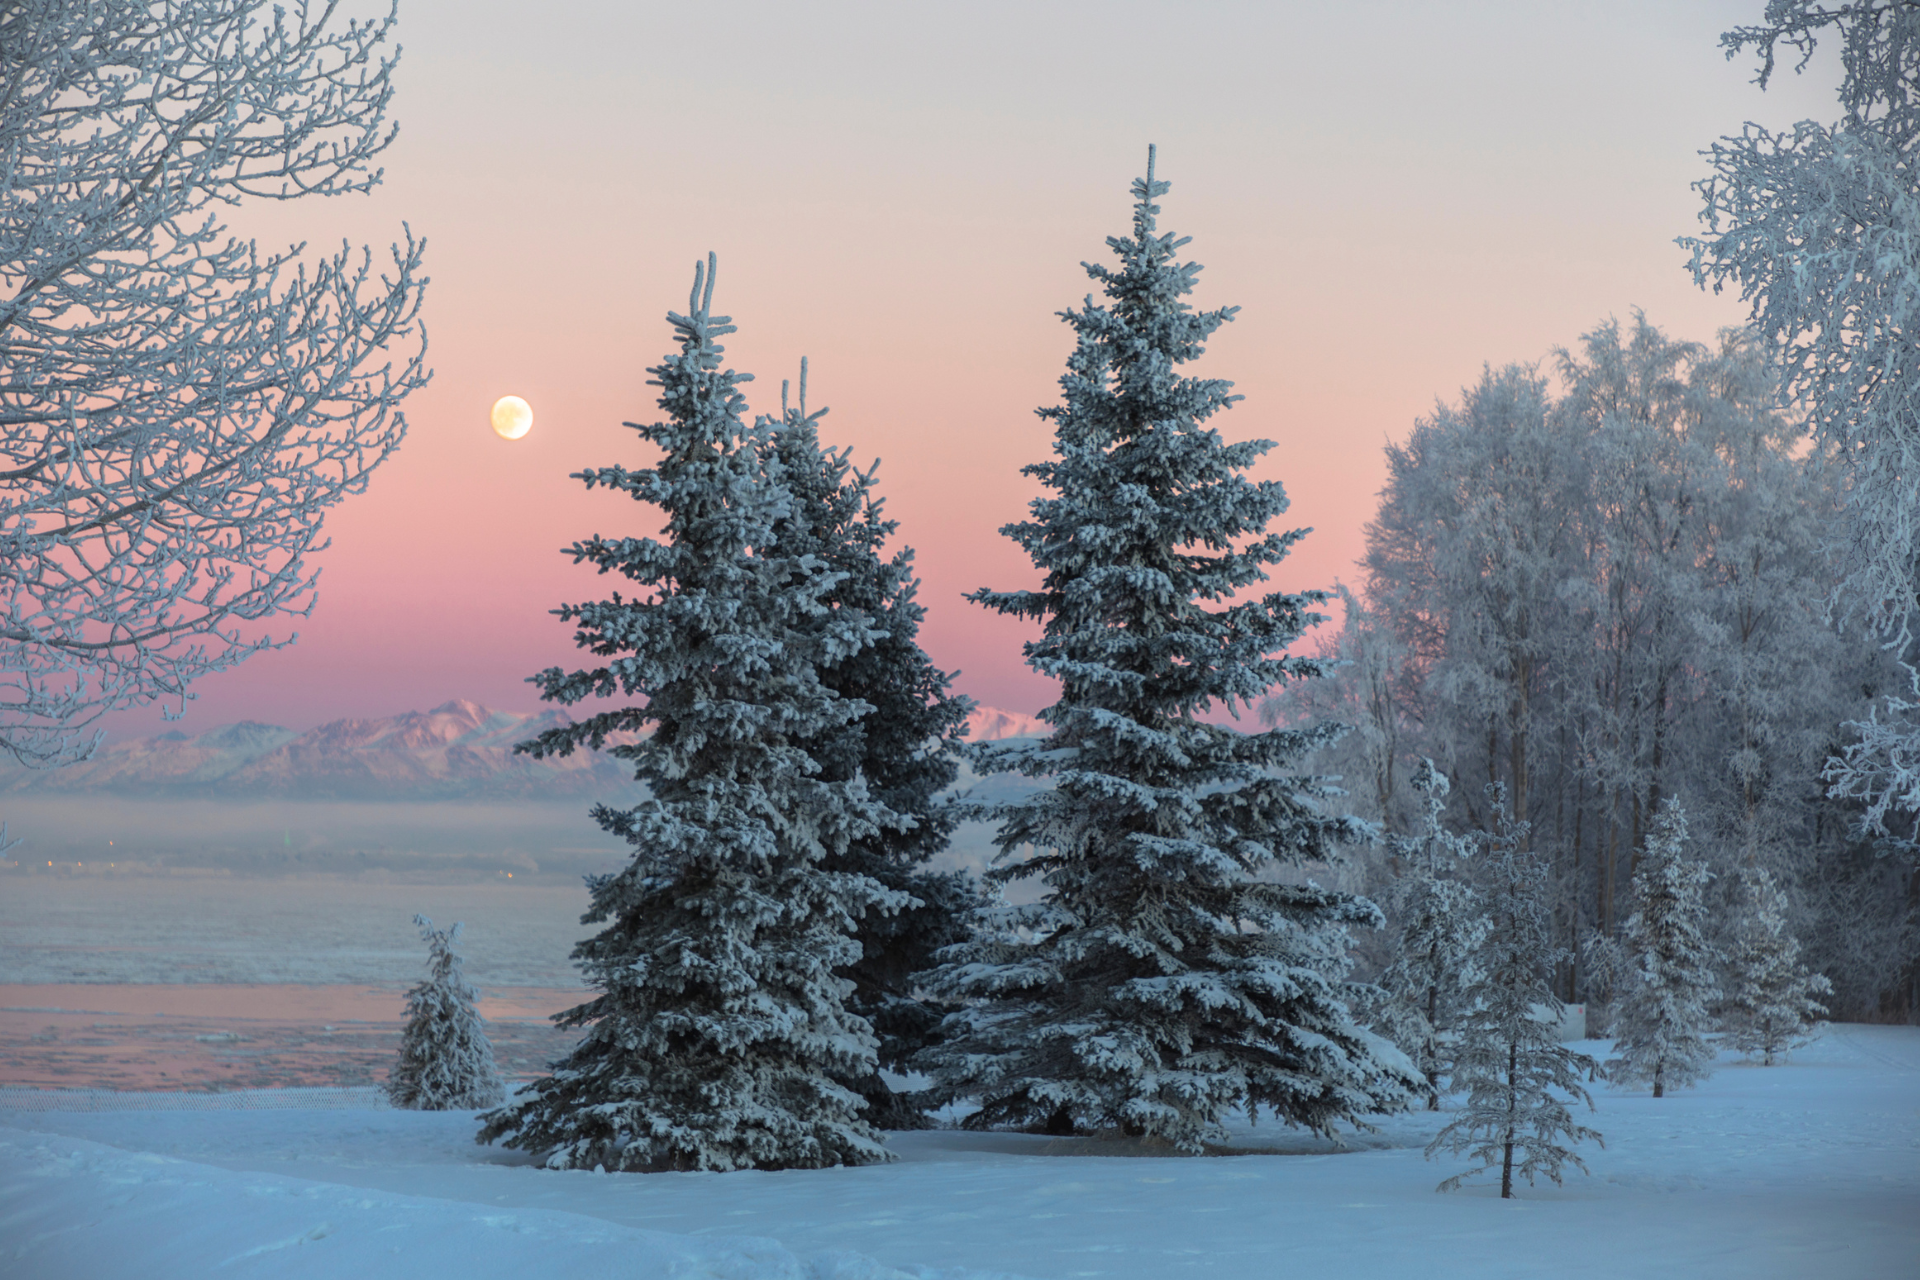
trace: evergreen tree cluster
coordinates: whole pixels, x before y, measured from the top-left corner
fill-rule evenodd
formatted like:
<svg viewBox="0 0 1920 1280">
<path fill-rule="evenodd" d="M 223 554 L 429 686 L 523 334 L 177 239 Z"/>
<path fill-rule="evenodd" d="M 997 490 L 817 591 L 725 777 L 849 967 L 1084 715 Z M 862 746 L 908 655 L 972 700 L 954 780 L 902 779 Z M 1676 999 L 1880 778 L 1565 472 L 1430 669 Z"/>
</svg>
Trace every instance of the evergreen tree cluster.
<svg viewBox="0 0 1920 1280">
<path fill-rule="evenodd" d="M 1886 674 L 1804 606 L 1832 493 L 1795 455 L 1804 437 L 1775 411 L 1763 353 L 1739 333 L 1711 349 L 1609 322 L 1560 359 L 1561 397 L 1530 367 L 1496 371 L 1389 451 L 1389 481 L 1369 537 L 1367 599 L 1347 593 L 1344 632 L 1320 657 L 1291 653 L 1330 593 L 1268 591 L 1263 583 L 1304 532 L 1271 529 L 1289 505 L 1280 483 L 1247 474 L 1273 444 L 1222 436 L 1232 384 L 1186 371 L 1235 311 L 1190 305 L 1199 267 L 1163 229 L 1153 151 L 1110 265 L 1086 266 L 1099 294 L 1062 314 L 1076 341 L 1047 422 L 1054 452 L 1024 469 L 1044 491 L 1005 533 L 1039 572 L 1032 589 L 975 591 L 975 604 L 1038 625 L 1026 662 L 1059 686 L 1041 739 L 964 746 L 969 704 L 920 648 L 918 582 L 869 468 L 823 440 L 804 361 L 777 414 L 752 415 L 719 340 L 735 329 L 712 309 L 716 260 L 699 265 L 674 352 L 651 370 L 662 416 L 633 427 L 654 461 L 579 473 L 658 514 L 658 536 L 592 537 L 569 551 L 623 588 L 558 610 L 591 662 L 533 677 L 548 701 L 617 703 L 520 747 L 535 758 L 601 749 L 631 765 L 648 798 L 592 815 L 633 849 L 625 869 L 593 879 L 576 960 L 596 995 L 557 1018 L 581 1039 L 547 1074 L 482 1117 L 481 1138 L 531 1151 L 550 1169 L 800 1169 L 890 1160 L 881 1131 L 928 1124 L 933 1108 L 958 1106 L 968 1126 L 1119 1135 L 1189 1154 L 1225 1139 L 1231 1118 L 1269 1116 L 1325 1135 L 1455 1093 L 1465 1104 L 1427 1151 L 1466 1153 L 1502 1184 L 1559 1178 L 1594 1132 L 1572 1118 L 1597 1065 L 1556 1040 L 1565 1002 L 1584 996 L 1616 1021 L 1614 1078 L 1664 1094 L 1705 1076 L 1717 1027 L 1768 1064 L 1804 1038 L 1835 989 L 1802 958 L 1789 890 L 1767 869 L 1836 836 L 1794 782 L 1817 770 L 1841 687 Z M 992 820 L 999 854 L 984 881 L 934 868 L 963 814 Z M 972 808 L 947 799 L 962 761 L 1043 784 L 1021 801 Z M 1745 862 L 1728 913 L 1707 897 L 1731 849 Z M 1704 817 L 1711 857 L 1693 857 L 1682 799 Z M 1264 699 L 1262 732 L 1215 723 Z M 1333 772 L 1365 782 L 1347 813 Z M 1450 814 L 1456 780 L 1488 783 Z"/>
<path fill-rule="evenodd" d="M 1255 591 L 1300 534 L 1267 530 L 1287 504 L 1280 485 L 1243 474 L 1272 445 L 1224 440 L 1211 420 L 1235 401 L 1227 383 L 1182 374 L 1233 309 L 1196 313 L 1185 300 L 1200 267 L 1177 258 L 1184 241 L 1158 229 L 1153 156 L 1134 189 L 1134 234 L 1109 240 L 1118 268 L 1089 267 L 1106 300 L 1065 314 L 1078 339 L 1051 423 L 1056 457 L 1028 469 L 1051 492 L 1009 533 L 1047 576 L 1041 591 L 976 593 L 980 604 L 1043 623 L 1028 662 L 1061 684 L 1043 743 L 976 749 L 974 764 L 1052 783 L 1031 801 L 995 810 L 1003 856 L 986 885 L 931 868 L 963 810 L 938 798 L 956 779 L 968 704 L 922 651 L 911 550 L 896 550 L 871 469 L 822 441 L 803 370 L 797 400 L 785 386 L 779 413 L 752 417 L 718 340 L 734 328 L 711 309 L 715 260 L 700 266 L 687 313 L 669 315 L 680 349 L 652 370 L 663 417 L 633 428 L 659 455 L 652 467 L 597 467 L 578 478 L 626 494 L 665 517 L 659 537 L 592 537 L 570 554 L 638 590 L 560 609 L 593 663 L 535 677 L 549 701 L 624 700 L 521 747 L 537 757 L 594 748 L 628 761 L 650 794 L 637 807 L 595 809 L 595 820 L 633 846 L 626 869 L 590 881 L 592 936 L 574 954 L 597 995 L 557 1019 L 582 1033 L 576 1049 L 483 1122 L 480 1137 L 533 1151 L 549 1168 L 770 1169 L 886 1161 L 879 1128 L 925 1124 L 929 1105 L 974 1103 L 971 1123 L 1122 1133 L 1196 1152 L 1240 1109 L 1326 1132 L 1408 1104 L 1424 1081 L 1399 1051 L 1354 1018 L 1348 926 L 1380 923 L 1374 904 L 1307 879 L 1366 828 L 1328 811 L 1330 785 L 1296 767 L 1337 725 L 1241 733 L 1204 717 L 1245 706 L 1276 682 L 1318 678 L 1321 663 L 1285 655 L 1325 596 Z M 1026 879 L 1046 888 L 1037 907 L 1006 907 L 997 889 Z M 896 1093 L 881 1070 L 930 1074 L 927 1094 Z"/>
<path fill-rule="evenodd" d="M 881 833 L 911 829 L 918 819 L 887 803 L 926 798 L 940 767 L 906 762 L 882 779 L 894 794 L 877 795 L 860 763 L 869 749 L 854 726 L 876 710 L 858 695 L 867 674 L 846 664 L 885 637 L 891 606 L 896 631 L 917 621 L 899 573 L 875 574 L 876 518 L 841 456 L 820 450 L 805 409 L 749 421 L 740 387 L 751 377 L 723 367 L 721 339 L 735 328 L 711 309 L 717 262 L 697 267 L 687 313 L 669 315 L 681 348 L 652 370 L 664 418 L 632 427 L 661 455 L 652 468 L 599 467 L 578 478 L 654 506 L 667 517 L 662 538 L 594 538 L 571 548 L 575 559 L 638 584 L 644 593 L 561 608 L 600 665 L 536 676 L 545 698 L 565 704 L 618 693 L 636 701 L 551 731 L 520 749 L 538 758 L 590 746 L 629 761 L 651 795 L 632 809 L 595 808 L 595 819 L 635 849 L 624 871 L 592 879 L 586 923 L 606 926 L 574 952 L 598 996 L 556 1019 L 585 1033 L 573 1052 L 511 1104 L 485 1116 L 481 1137 L 539 1153 L 550 1168 L 683 1169 L 785 1168 L 881 1162 L 890 1158 L 853 1087 L 876 1072 L 878 1047 L 872 1024 L 850 1005 L 865 950 L 855 936 L 860 920 L 924 905 L 871 873 L 898 863 L 901 846 Z M 944 705 L 946 677 L 920 664 L 907 675 L 927 706 L 914 723 L 951 731 L 965 710 Z M 938 735 L 917 752 L 944 750 Z"/>
</svg>

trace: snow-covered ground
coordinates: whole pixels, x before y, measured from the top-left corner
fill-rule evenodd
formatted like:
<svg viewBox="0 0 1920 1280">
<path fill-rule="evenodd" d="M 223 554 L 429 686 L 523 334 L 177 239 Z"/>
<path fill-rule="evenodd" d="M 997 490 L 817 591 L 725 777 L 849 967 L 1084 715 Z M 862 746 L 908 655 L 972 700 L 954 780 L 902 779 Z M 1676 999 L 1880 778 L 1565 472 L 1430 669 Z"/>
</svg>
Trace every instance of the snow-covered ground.
<svg viewBox="0 0 1920 1280">
<path fill-rule="evenodd" d="M 106 1099 L 155 1109 L 88 1112 L 23 1109 L 45 1099 L 0 1091 L 0 1272 L 13 1280 L 164 1280 L 169 1277 L 461 1277 L 714 1277 L 729 1280 L 959 1280 L 996 1275 L 1162 1280 L 1169 1277 L 1472 1277 L 1796 1278 L 1912 1280 L 1920 1265 L 1920 1029 L 1844 1025 L 1770 1070 L 1727 1059 L 1704 1086 L 1663 1099 L 1601 1087 L 1592 1119 L 1608 1148 L 1584 1150 L 1592 1172 L 1503 1203 L 1490 1187 L 1439 1196 L 1433 1186 L 1461 1165 L 1423 1160 L 1420 1149 L 1445 1117 L 1397 1116 L 1345 1153 L 1271 1125 L 1243 1134 L 1235 1145 L 1265 1152 L 1221 1158 L 1166 1158 L 1094 1141 L 948 1131 L 893 1135 L 898 1165 L 813 1172 L 639 1175 L 542 1172 L 511 1153 L 472 1145 L 469 1113 L 411 1114 L 366 1106 L 369 1094 L 303 1094 L 353 1106 L 243 1111 L 243 1095 Z"/>
</svg>

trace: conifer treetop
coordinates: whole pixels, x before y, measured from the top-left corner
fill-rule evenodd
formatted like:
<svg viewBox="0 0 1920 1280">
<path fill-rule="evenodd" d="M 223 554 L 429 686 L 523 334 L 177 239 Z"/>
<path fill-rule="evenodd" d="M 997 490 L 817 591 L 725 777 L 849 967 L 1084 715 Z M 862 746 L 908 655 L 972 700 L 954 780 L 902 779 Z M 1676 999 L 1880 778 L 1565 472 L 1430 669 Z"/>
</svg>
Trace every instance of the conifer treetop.
<svg viewBox="0 0 1920 1280">
<path fill-rule="evenodd" d="M 1057 725 L 1066 706 L 1120 710 L 1149 703 L 1182 720 L 1217 704 L 1233 711 L 1289 677 L 1319 674 L 1324 664 L 1305 657 L 1269 657 L 1322 617 L 1311 611 L 1328 593 L 1267 594 L 1210 612 L 1200 605 L 1228 600 L 1257 583 L 1308 529 L 1268 534 L 1266 526 L 1289 506 L 1281 483 L 1241 474 L 1275 445 L 1267 439 L 1226 442 L 1208 422 L 1239 399 L 1230 381 L 1183 376 L 1176 369 L 1205 353 L 1205 340 L 1238 312 L 1237 306 L 1197 312 L 1185 299 L 1202 267 L 1176 258 L 1189 239 L 1158 231 L 1156 201 L 1171 185 L 1152 176 L 1153 148 L 1147 177 L 1133 181 L 1133 236 L 1107 238 L 1120 267 L 1082 264 L 1108 299 L 1059 313 L 1079 338 L 1060 383 L 1063 402 L 1036 411 L 1055 426 L 1054 458 L 1022 469 L 1052 493 L 1031 503 L 1032 519 L 1002 527 L 1046 574 L 1038 591 L 976 591 L 967 598 L 1001 613 L 1043 621 L 1045 635 L 1025 648 L 1031 667 L 1062 682 L 1061 707 L 1041 714 Z M 1290 757 L 1295 737 L 1257 735 Z"/>
</svg>

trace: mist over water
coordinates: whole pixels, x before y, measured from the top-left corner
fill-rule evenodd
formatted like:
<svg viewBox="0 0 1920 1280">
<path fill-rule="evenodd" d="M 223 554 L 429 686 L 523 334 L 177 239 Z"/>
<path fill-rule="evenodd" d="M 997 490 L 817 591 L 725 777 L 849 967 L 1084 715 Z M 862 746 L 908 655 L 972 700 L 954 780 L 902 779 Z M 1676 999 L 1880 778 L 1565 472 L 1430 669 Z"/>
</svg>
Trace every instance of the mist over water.
<svg viewBox="0 0 1920 1280">
<path fill-rule="evenodd" d="M 582 875 L 624 866 L 630 851 L 592 825 L 578 805 L 144 801 L 72 796 L 8 805 L 23 831 L 53 828 L 0 865 L 0 1084 L 37 1088 L 212 1089 L 363 1085 L 383 1080 L 398 1047 L 406 989 L 424 977 L 426 952 L 411 918 L 423 913 L 440 926 L 464 922 L 459 947 L 504 1071 L 525 1079 L 565 1052 L 578 1033 L 551 1026 L 547 1016 L 591 998 L 571 960 L 573 946 L 602 927 L 580 923 L 589 903 Z M 967 823 L 940 864 L 980 870 L 986 863 L 990 830 Z M 113 840 L 107 861 L 94 854 Z"/>
<path fill-rule="evenodd" d="M 618 871 L 632 851 L 591 822 L 585 802 L 462 802 L 232 801 L 17 795 L 4 799 L 9 831 L 24 841 L 0 862 L 0 985 L 46 983 L 410 984 L 418 978 L 424 952 L 410 918 L 420 912 L 442 925 L 465 921 L 462 947 L 470 975 L 479 986 L 577 986 L 569 953 L 593 928 L 579 922 L 589 903 L 582 877 Z M 963 823 L 935 868 L 983 871 L 993 853 L 988 823 Z"/>
<path fill-rule="evenodd" d="M 62 877 L 12 875 L 0 880 L 0 984 L 329 984 L 403 988 L 422 978 L 426 952 L 411 917 L 423 913 L 442 926 L 464 921 L 460 946 L 468 974 L 481 987 L 568 987 L 580 985 L 568 953 L 589 930 L 579 922 L 588 900 L 581 883 L 453 882 L 443 878 L 209 875 Z"/>
<path fill-rule="evenodd" d="M 22 844 L 8 853 L 9 871 L 54 870 L 227 871 L 251 875 L 386 872 L 409 874 L 506 874 L 564 878 L 576 883 L 582 875 L 617 869 L 626 859 L 626 844 L 602 831 L 589 816 L 590 801 L 575 797 L 554 801 L 352 801 L 294 799 L 228 800 L 87 795 L 14 795 L 0 799 L 0 816 Z"/>
<path fill-rule="evenodd" d="M 580 922 L 590 902 L 582 877 L 620 870 L 633 851 L 592 822 L 588 798 L 356 799 L 143 796 L 97 792 L 0 794 L 0 816 L 21 844 L 0 857 L 0 1084 L 38 1088 L 213 1089 L 371 1084 L 383 1078 L 397 1048 L 406 991 L 425 974 L 426 950 L 411 919 L 421 913 L 441 926 L 464 922 L 459 947 L 505 1070 L 523 1079 L 563 1052 L 577 1033 L 553 1027 L 547 1016 L 591 997 L 570 957 L 576 944 L 602 927 Z M 961 823 L 935 868 L 983 871 L 992 857 L 990 823 Z M 1036 784 L 1003 776 L 986 782 L 964 769 L 960 787 L 978 801 L 1025 793 Z M 1038 896 L 1040 885 L 1014 886 L 1016 901 Z M 611 804 L 631 803 L 638 795 L 604 797 Z"/>
</svg>

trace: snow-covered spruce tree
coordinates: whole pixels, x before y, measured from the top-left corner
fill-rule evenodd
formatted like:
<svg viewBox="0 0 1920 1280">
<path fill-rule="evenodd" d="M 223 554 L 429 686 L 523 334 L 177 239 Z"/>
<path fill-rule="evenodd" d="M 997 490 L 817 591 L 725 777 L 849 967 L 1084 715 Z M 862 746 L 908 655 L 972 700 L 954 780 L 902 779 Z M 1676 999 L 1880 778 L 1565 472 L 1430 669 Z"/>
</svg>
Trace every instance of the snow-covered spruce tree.
<svg viewBox="0 0 1920 1280">
<path fill-rule="evenodd" d="M 1473 979 L 1471 958 L 1489 926 L 1473 886 L 1454 875 L 1460 861 L 1473 853 L 1473 838 L 1448 833 L 1441 822 L 1451 784 L 1429 759 L 1423 759 L 1409 784 L 1427 806 L 1419 833 L 1389 838 L 1391 854 L 1404 865 L 1392 897 L 1392 914 L 1402 925 L 1394 958 L 1376 983 L 1384 993 L 1377 1023 L 1412 1059 L 1425 1077 L 1428 1110 L 1439 1109 L 1439 1078 L 1450 1071 L 1452 1033 L 1465 1009 L 1462 995 Z"/>
<path fill-rule="evenodd" d="M 450 930 L 434 930 L 430 919 L 418 914 L 413 918 L 429 948 L 429 977 L 409 991 L 407 1002 L 408 1018 L 398 1061 L 384 1088 L 395 1107 L 428 1110 L 473 1109 L 498 1106 L 506 1092 L 481 1018 L 475 1006 L 477 995 L 461 970 L 461 960 L 453 950 L 462 926 L 456 922 Z"/>
<path fill-rule="evenodd" d="M 835 726 L 807 744 L 826 781 L 864 780 L 870 796 L 911 823 L 889 823 L 851 840 L 824 860 L 825 868 L 865 876 L 912 901 L 897 910 L 867 910 L 854 933 L 861 956 L 836 971 L 854 984 L 849 1007 L 873 1024 L 879 1040 L 878 1065 L 904 1072 L 912 1055 L 928 1045 L 946 1009 L 915 989 L 915 975 L 931 967 L 936 951 L 964 939 L 968 915 L 982 903 L 968 875 L 929 871 L 926 864 L 945 848 L 957 819 L 954 808 L 935 799 L 958 775 L 956 747 L 972 703 L 950 692 L 951 676 L 933 665 L 916 639 L 925 608 L 917 602 L 912 548 L 884 554 L 898 522 L 884 518 L 871 467 L 863 473 L 850 464 L 848 451 L 823 448 L 816 423 L 827 410 L 806 410 L 807 365 L 802 360 L 798 405 L 786 404 L 765 448 L 770 466 L 794 500 L 790 512 L 776 523 L 776 550 L 787 556 L 813 555 L 839 578 L 824 598 L 832 607 L 865 615 L 880 632 L 874 641 L 820 671 L 822 681 L 839 696 L 870 704 L 872 712 Z M 877 1069 L 844 1082 L 866 1098 L 868 1122 L 889 1129 L 926 1127 L 930 1121 L 913 1099 L 893 1093 Z"/>
<path fill-rule="evenodd" d="M 1807 1042 L 1814 1027 L 1827 1010 L 1818 997 L 1831 994 L 1832 984 L 1825 976 L 1809 972 L 1800 959 L 1800 945 L 1787 926 L 1787 896 L 1767 870 L 1749 867 L 1741 876 L 1744 912 L 1737 930 L 1729 966 L 1730 990 L 1722 1016 L 1731 1044 L 1746 1053 L 1762 1055 L 1764 1065 L 1773 1066 L 1776 1056 Z"/>
<path fill-rule="evenodd" d="M 1532 1184 L 1541 1174 L 1560 1184 L 1563 1163 L 1587 1170 L 1570 1145 L 1588 1139 L 1605 1145 L 1599 1132 L 1574 1123 L 1568 1106 L 1575 1099 L 1594 1106 L 1580 1079 L 1593 1074 L 1595 1061 L 1555 1041 L 1555 1027 L 1565 1007 L 1552 990 L 1551 971 L 1567 954 L 1551 940 L 1546 900 L 1546 867 L 1526 846 L 1527 824 L 1514 820 L 1500 785 L 1488 787 L 1492 824 L 1482 871 L 1489 907 L 1488 927 L 1471 959 L 1473 979 L 1463 995 L 1467 1011 L 1460 1021 L 1451 1084 L 1468 1095 L 1464 1108 L 1425 1148 L 1428 1159 L 1441 1150 L 1479 1160 L 1479 1167 L 1441 1182 L 1439 1191 L 1456 1190 L 1467 1177 L 1499 1167 L 1502 1198 L 1512 1198 L 1516 1173 Z"/>
<path fill-rule="evenodd" d="M 1687 834 L 1686 815 L 1677 800 L 1667 799 L 1656 816 L 1633 880 L 1634 911 L 1626 923 L 1622 947 L 1627 967 L 1621 1001 L 1614 1020 L 1616 1058 L 1608 1060 L 1608 1075 L 1616 1081 L 1650 1083 L 1656 1099 L 1670 1087 L 1687 1087 L 1708 1076 L 1714 1050 L 1706 1037 L 1712 1025 L 1710 1009 L 1720 996 L 1713 969 L 1718 958 L 1706 938 L 1705 887 L 1712 875 L 1704 863 L 1683 857 Z"/>
<path fill-rule="evenodd" d="M 631 764 L 652 795 L 630 810 L 595 807 L 596 821 L 634 846 L 633 860 L 620 873 L 590 878 L 591 905 L 582 922 L 607 925 L 573 954 L 600 995 L 555 1020 L 585 1030 L 579 1046 L 517 1101 L 485 1116 L 479 1138 L 542 1153 L 547 1167 L 641 1170 L 817 1167 L 889 1160 L 876 1131 L 860 1117 L 861 1099 L 838 1082 L 873 1070 L 875 1045 L 870 1025 L 845 1007 L 851 984 L 834 973 L 858 958 L 853 923 L 863 912 L 906 904 L 870 879 L 823 865 L 879 826 L 899 821 L 868 796 L 861 780 L 828 778 L 806 746 L 871 709 L 832 691 L 819 674 L 875 640 L 870 619 L 827 602 L 838 577 L 819 561 L 779 552 L 774 528 L 793 502 L 765 467 L 765 433 L 743 422 L 742 374 L 722 369 L 719 338 L 735 328 L 710 312 L 714 262 L 697 269 L 688 315 L 669 314 L 681 349 L 652 370 L 664 419 L 634 428 L 662 454 L 651 469 L 597 468 L 578 477 L 653 505 L 667 517 L 662 538 L 593 538 L 570 549 L 575 558 L 643 585 L 645 596 L 566 606 L 556 612 L 578 624 L 577 642 L 606 664 L 568 674 L 555 667 L 535 677 L 546 699 L 568 705 L 598 694 L 642 699 L 548 733 L 518 748 L 536 758 L 604 747 L 613 736 L 653 731 L 609 750 Z"/>
<path fill-rule="evenodd" d="M 1242 475 L 1271 443 L 1226 443 L 1208 421 L 1233 402 L 1228 383 L 1178 375 L 1234 309 L 1195 313 L 1184 300 L 1200 267 L 1175 259 L 1185 241 L 1157 232 L 1153 151 L 1145 179 L 1134 181 L 1133 236 L 1108 239 L 1121 267 L 1087 266 L 1109 302 L 1063 313 L 1078 339 L 1062 382 L 1064 405 L 1039 411 L 1055 427 L 1054 460 L 1026 468 L 1050 493 L 1032 503 L 1032 520 L 1004 528 L 1045 575 L 1038 591 L 980 591 L 971 598 L 998 612 L 1041 622 L 1043 636 L 1025 646 L 1029 666 L 1061 683 L 1047 739 L 1006 749 L 980 748 L 981 768 L 1053 779 L 1053 788 L 999 809 L 997 884 L 1039 878 L 1045 900 L 989 913 L 990 933 L 948 951 L 931 985 L 963 1006 L 943 1023 L 944 1042 L 921 1056 L 940 1098 L 978 1098 L 969 1126 L 1032 1125 L 1057 1133 L 1109 1127 L 1197 1152 L 1239 1107 L 1326 1132 L 1365 1113 L 1403 1109 L 1423 1082 L 1400 1052 L 1356 1023 L 1345 1000 L 1346 924 L 1380 924 L 1374 904 L 1304 882 L 1282 884 L 1259 873 L 1332 859 L 1338 841 L 1361 835 L 1359 823 L 1320 812 L 1321 783 L 1282 772 L 1339 730 L 1330 726 L 1247 734 L 1200 720 L 1202 711 L 1253 701 L 1279 681 L 1320 675 L 1320 662 L 1274 655 L 1301 635 L 1323 593 L 1231 598 L 1264 578 L 1300 534 L 1265 532 L 1287 505 L 1280 484 Z"/>
</svg>

